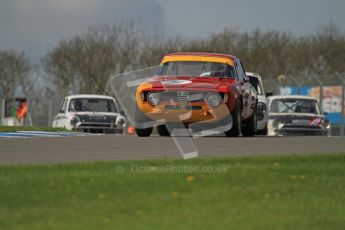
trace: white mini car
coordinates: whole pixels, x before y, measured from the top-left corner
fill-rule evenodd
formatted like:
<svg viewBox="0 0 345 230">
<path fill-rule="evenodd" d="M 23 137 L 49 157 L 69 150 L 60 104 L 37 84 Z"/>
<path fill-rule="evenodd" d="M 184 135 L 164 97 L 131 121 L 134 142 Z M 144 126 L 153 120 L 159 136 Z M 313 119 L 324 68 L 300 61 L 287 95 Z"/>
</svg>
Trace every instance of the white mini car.
<svg viewBox="0 0 345 230">
<path fill-rule="evenodd" d="M 316 99 L 312 97 L 302 96 L 273 96 L 268 98 L 269 121 L 268 124 L 268 135 L 271 136 L 300 135 L 319 135 L 330 136 L 331 129 L 331 125 L 325 114 L 321 113 L 320 107 Z"/>
<path fill-rule="evenodd" d="M 257 91 L 258 104 L 257 107 L 257 134 L 266 135 L 267 135 L 267 131 L 268 117 L 267 105 L 265 93 L 261 77 L 259 74 L 250 72 L 246 72 L 246 74 L 249 78 L 249 80 L 251 84 Z"/>
<path fill-rule="evenodd" d="M 126 119 L 121 111 L 119 112 L 116 101 L 113 97 L 101 95 L 74 95 L 65 97 L 62 101 L 57 115 L 53 119 L 52 127 L 61 127 L 70 130 L 74 130 L 83 132 L 98 133 L 123 133 L 123 130 L 126 125 Z"/>
</svg>

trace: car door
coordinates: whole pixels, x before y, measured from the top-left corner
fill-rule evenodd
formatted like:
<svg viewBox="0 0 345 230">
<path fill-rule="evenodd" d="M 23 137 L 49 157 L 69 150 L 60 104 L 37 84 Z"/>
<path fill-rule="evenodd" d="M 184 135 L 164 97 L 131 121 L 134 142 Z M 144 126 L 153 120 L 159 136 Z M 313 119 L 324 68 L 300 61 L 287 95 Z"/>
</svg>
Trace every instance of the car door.
<svg viewBox="0 0 345 230">
<path fill-rule="evenodd" d="M 64 128 L 65 127 L 67 107 L 68 99 L 66 98 L 64 98 L 61 103 L 59 110 L 56 116 L 54 117 L 52 127 L 60 127 Z"/>
</svg>

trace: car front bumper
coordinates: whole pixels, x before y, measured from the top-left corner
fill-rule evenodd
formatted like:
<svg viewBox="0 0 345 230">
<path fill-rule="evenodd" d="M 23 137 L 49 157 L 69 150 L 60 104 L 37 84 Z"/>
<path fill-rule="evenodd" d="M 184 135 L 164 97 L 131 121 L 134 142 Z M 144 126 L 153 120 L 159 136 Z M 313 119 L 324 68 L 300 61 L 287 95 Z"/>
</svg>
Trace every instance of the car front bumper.
<svg viewBox="0 0 345 230">
<path fill-rule="evenodd" d="M 211 123 L 215 122 L 220 121 L 229 116 L 230 114 L 228 109 L 224 103 L 221 104 L 215 108 L 211 108 L 205 103 L 191 103 L 186 105 L 182 105 L 179 103 L 162 103 L 155 107 L 148 105 L 141 105 L 141 109 L 144 114 L 152 120 L 157 121 L 161 121 L 173 123 L 183 122 L 184 123 L 188 123 L 207 122 Z"/>
<path fill-rule="evenodd" d="M 316 126 L 314 127 L 311 126 L 307 127 L 287 127 L 275 128 L 274 127 L 273 132 L 269 130 L 269 135 L 280 136 L 300 135 L 313 136 L 329 136 L 330 134 L 330 130 L 326 128 L 324 128 L 320 126 Z"/>
<path fill-rule="evenodd" d="M 72 128 L 73 131 L 85 132 L 90 133 L 123 133 L 124 126 L 119 126 L 115 124 L 111 123 L 95 123 L 87 122 L 85 123 L 80 123 L 75 127 Z"/>
</svg>

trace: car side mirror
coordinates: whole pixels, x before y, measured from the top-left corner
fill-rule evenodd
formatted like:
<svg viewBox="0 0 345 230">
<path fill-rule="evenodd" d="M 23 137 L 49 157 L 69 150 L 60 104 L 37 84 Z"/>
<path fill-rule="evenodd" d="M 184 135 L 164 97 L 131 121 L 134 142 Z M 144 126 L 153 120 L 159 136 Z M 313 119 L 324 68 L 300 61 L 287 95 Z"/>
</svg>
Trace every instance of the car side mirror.
<svg viewBox="0 0 345 230">
<path fill-rule="evenodd" d="M 122 109 L 119 113 L 120 115 L 125 116 L 124 110 L 123 112 Z"/>
<path fill-rule="evenodd" d="M 249 77 L 247 76 L 246 75 L 243 79 L 244 84 L 245 83 L 248 83 L 249 81 Z"/>
</svg>

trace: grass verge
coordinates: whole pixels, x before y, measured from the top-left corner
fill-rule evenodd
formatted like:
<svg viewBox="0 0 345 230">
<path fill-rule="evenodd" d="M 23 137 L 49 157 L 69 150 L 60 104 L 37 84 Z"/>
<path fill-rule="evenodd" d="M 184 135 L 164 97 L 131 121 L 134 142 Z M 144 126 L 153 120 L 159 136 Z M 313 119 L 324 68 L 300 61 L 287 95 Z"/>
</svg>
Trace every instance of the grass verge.
<svg viewBox="0 0 345 230">
<path fill-rule="evenodd" d="M 0 132 L 8 132 L 25 131 L 47 131 L 51 132 L 64 131 L 69 131 L 63 128 L 54 128 L 48 127 L 30 126 L 0 126 Z"/>
<path fill-rule="evenodd" d="M 307 156 L 248 157 L 182 160 L 157 160 L 105 162 L 26 166 L 0 166 L 0 229 L 171 229 L 345 229 L 345 155 L 316 155 Z"/>
</svg>

